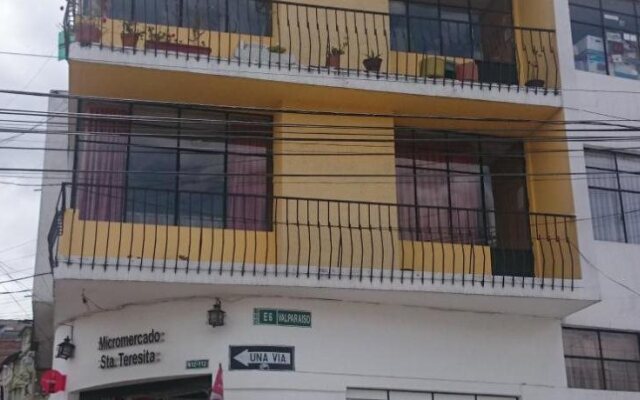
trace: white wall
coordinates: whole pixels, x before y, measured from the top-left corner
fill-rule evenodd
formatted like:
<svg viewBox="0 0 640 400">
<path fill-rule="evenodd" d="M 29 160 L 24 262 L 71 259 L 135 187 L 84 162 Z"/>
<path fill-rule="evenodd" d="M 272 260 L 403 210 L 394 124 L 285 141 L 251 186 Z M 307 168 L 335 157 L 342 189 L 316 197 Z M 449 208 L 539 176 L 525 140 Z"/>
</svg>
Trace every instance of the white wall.
<svg viewBox="0 0 640 400">
<path fill-rule="evenodd" d="M 587 183 L 583 176 L 577 175 L 572 179 L 577 218 L 584 221 L 579 223 L 579 236 L 580 248 L 587 260 L 581 263 L 595 272 L 601 288 L 602 302 L 566 318 L 566 324 L 572 325 L 634 330 L 640 331 L 640 261 L 640 245 L 598 241 L 594 240 L 592 225 Z M 570 121 L 603 120 L 618 118 L 640 120 L 640 81 L 579 71 L 574 68 L 569 7 L 568 0 L 556 0 L 557 31 L 560 50 L 559 54 L 562 71 L 563 95 L 565 118 Z M 577 142 L 570 144 L 572 173 L 585 174 L 585 162 L 582 150 L 585 146 L 623 149 L 631 147 L 640 147 L 640 141 L 595 141 Z M 624 135 L 640 136 L 639 132 L 588 132 L 595 126 L 579 125 L 569 125 L 568 128 L 577 130 L 568 132 L 568 137 L 591 136 L 618 137 Z M 640 122 L 625 122 L 625 126 L 640 127 Z"/>
<path fill-rule="evenodd" d="M 41 369 L 49 368 L 51 364 L 54 304 L 53 275 L 42 275 L 34 278 L 33 283 L 33 296 L 34 338 L 39 350 L 36 357 L 36 368 Z M 46 274 L 52 272 L 49 260 L 48 235 L 56 210 L 56 205 L 61 189 L 60 182 L 69 181 L 71 174 L 44 172 L 43 177 L 43 184 L 41 195 L 34 275 Z M 52 169 L 63 170 L 69 169 L 72 165 L 70 153 L 58 151 L 45 151 L 44 156 L 43 169 L 48 170 Z M 46 148 L 66 149 L 69 144 L 69 136 L 52 134 L 46 137 L 45 144 Z M 69 100 L 65 98 L 49 97 L 48 112 L 63 113 L 69 112 Z M 46 127 L 48 131 L 66 131 L 69 119 L 62 116 L 48 118 Z M 66 94 L 66 92 L 52 91 L 52 94 Z"/>
<path fill-rule="evenodd" d="M 206 312 L 213 305 L 213 299 L 200 299 L 141 306 L 131 306 L 118 311 L 100 312 L 74 322 L 73 339 L 77 346 L 75 358 L 69 361 L 55 360 L 54 367 L 68 374 L 68 391 L 129 381 L 203 373 L 185 370 L 185 361 L 193 359 L 210 359 L 211 368 L 203 372 L 213 373 L 219 361 L 228 369 L 228 345 L 286 345 L 296 347 L 296 372 L 225 372 L 225 385 L 229 399 L 280 398 L 327 398 L 344 399 L 346 387 L 371 387 L 521 395 L 523 386 L 566 387 L 559 320 L 432 310 L 424 308 L 296 299 L 248 298 L 223 298 L 223 307 L 227 313 L 227 325 L 214 329 L 206 324 Z M 158 364 L 101 370 L 98 365 L 101 354 L 118 354 L 118 350 L 98 352 L 98 338 L 102 335 L 114 336 L 146 332 L 152 329 L 166 331 L 165 343 L 147 346 L 162 353 L 162 360 Z M 312 328 L 293 328 L 253 326 L 253 307 L 300 309 L 312 312 Z M 69 326 L 59 326 L 55 342 L 60 341 L 70 333 Z M 128 348 L 126 352 L 140 350 L 145 346 Z M 263 393 L 277 393 L 272 396 L 260 397 Z"/>
</svg>

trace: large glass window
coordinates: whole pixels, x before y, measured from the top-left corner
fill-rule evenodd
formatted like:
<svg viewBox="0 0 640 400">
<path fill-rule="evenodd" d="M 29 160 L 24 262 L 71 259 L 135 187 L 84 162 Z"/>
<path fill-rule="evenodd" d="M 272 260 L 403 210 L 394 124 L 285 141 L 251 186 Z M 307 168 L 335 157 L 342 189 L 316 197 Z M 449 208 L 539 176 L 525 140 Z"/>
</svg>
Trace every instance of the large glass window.
<svg viewBox="0 0 640 400">
<path fill-rule="evenodd" d="M 227 227 L 260 230 L 268 228 L 271 160 L 271 118 L 267 116 L 225 113 L 212 110 L 136 105 L 124 105 L 86 102 L 82 106 L 83 111 L 97 116 L 81 120 L 81 128 L 88 133 L 79 138 L 76 166 L 76 198 L 81 218 L 95 220 L 128 221 L 164 225 Z"/>
<path fill-rule="evenodd" d="M 514 58 L 514 49 L 512 21 L 511 0 L 390 0 L 391 46 L 393 50 L 443 55 L 493 61 L 512 62 Z M 497 38 L 501 40 L 499 45 L 491 41 Z"/>
<path fill-rule="evenodd" d="M 588 176 L 589 193 L 593 227 L 595 239 L 600 240 L 631 243 L 640 243 L 640 156 L 625 153 L 601 150 L 585 149 L 586 165 Z"/>
<path fill-rule="evenodd" d="M 347 388 L 346 400 L 517 400 L 518 396 L 492 395 L 439 392 L 428 392 L 395 390 L 373 389 L 357 389 Z"/>
<path fill-rule="evenodd" d="M 271 35 L 271 0 L 83 0 L 83 8 L 85 15 L 100 16 L 107 16 L 111 18 L 150 24 L 159 32 L 164 32 L 163 26 L 178 26 L 216 31 L 266 36 Z"/>
<path fill-rule="evenodd" d="M 396 166 L 399 228 L 401 237 L 406 240 L 463 243 L 491 246 L 493 254 L 493 274 L 532 276 L 533 275 L 527 196 L 523 147 L 521 142 L 504 139 L 461 134 L 432 132 L 398 128 L 396 132 Z M 515 264 L 519 270 L 513 270 Z"/>
<path fill-rule="evenodd" d="M 597 73 L 633 79 L 640 79 L 639 68 L 640 62 L 639 45 L 639 33 L 640 3 L 636 0 L 570 0 L 570 5 L 575 64 L 577 69 Z"/>
<path fill-rule="evenodd" d="M 640 335 L 634 333 L 586 329 L 564 328 L 563 333 L 565 360 L 569 387 L 576 388 L 604 390 L 640 391 Z"/>
</svg>

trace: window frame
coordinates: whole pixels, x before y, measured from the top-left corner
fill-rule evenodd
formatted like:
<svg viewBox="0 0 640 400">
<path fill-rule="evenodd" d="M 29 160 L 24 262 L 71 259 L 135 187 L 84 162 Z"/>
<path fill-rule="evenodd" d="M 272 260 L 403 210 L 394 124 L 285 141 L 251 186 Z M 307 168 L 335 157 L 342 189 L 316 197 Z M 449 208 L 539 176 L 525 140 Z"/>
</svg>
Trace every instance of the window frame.
<svg viewBox="0 0 640 400">
<path fill-rule="evenodd" d="M 595 217 L 591 210 L 592 226 L 594 233 L 594 240 L 619 243 L 632 244 L 640 244 L 629 240 L 630 234 L 628 227 L 629 223 L 627 214 L 629 211 L 625 210 L 624 194 L 632 194 L 640 196 L 640 190 L 637 191 L 629 189 L 624 189 L 621 180 L 621 174 L 632 175 L 637 176 L 640 180 L 640 155 L 622 151 L 584 147 L 585 166 L 587 173 L 587 184 L 590 197 L 589 199 L 591 207 L 591 190 L 604 191 L 616 194 L 620 208 L 620 216 L 624 238 L 624 242 L 612 239 L 602 239 L 596 238 L 595 225 Z M 616 188 L 595 185 L 590 178 L 590 170 L 595 170 L 610 174 L 615 174 Z M 599 166 L 593 166 L 589 165 L 588 153 L 599 153 L 613 156 L 615 168 L 607 168 Z M 618 156 L 634 157 L 638 159 L 639 172 L 620 170 Z M 611 217 L 616 217 L 616 215 L 611 215 Z"/>
<path fill-rule="evenodd" d="M 224 2 L 224 15 L 222 15 L 222 25 L 216 29 L 211 28 L 211 23 L 200 29 L 207 31 L 255 36 L 263 36 L 268 37 L 273 34 L 273 13 L 272 0 L 244 0 L 243 4 L 235 0 L 201 0 L 206 1 L 208 6 L 211 2 L 215 2 L 219 5 Z M 126 20 L 158 28 L 158 26 L 173 26 L 185 28 L 194 28 L 190 21 L 189 12 L 185 13 L 185 5 L 189 5 L 190 0 L 164 0 L 175 2 L 177 14 L 176 17 L 176 25 L 173 25 L 168 21 L 161 23 L 157 21 L 153 22 L 145 22 L 145 16 L 137 19 L 136 12 L 137 8 L 136 1 L 142 1 L 145 9 L 147 0 L 106 0 L 110 2 L 99 6 L 101 14 L 110 18 Z M 237 2 L 238 6 L 252 2 L 264 2 L 266 11 L 265 16 L 266 24 L 264 28 L 264 34 L 252 31 L 253 26 L 249 26 L 247 30 L 240 29 L 242 24 L 238 23 L 237 29 L 231 30 L 231 21 L 230 17 L 231 13 L 230 2 Z M 130 11 L 123 7 L 125 15 L 114 17 L 112 3 L 114 1 L 130 1 Z M 83 0 L 83 15 L 94 17 L 97 16 L 90 10 L 96 10 L 95 2 L 102 0 Z M 196 8 L 199 4 L 200 3 L 196 3 Z M 89 8 L 89 14 L 86 13 Z"/>
<path fill-rule="evenodd" d="M 105 104 L 127 108 L 129 116 L 144 116 L 144 114 L 134 114 L 135 107 L 156 107 L 174 111 L 177 118 L 181 118 L 184 110 L 207 112 L 214 114 L 224 114 L 226 122 L 224 133 L 224 139 L 219 140 L 224 143 L 224 150 L 211 152 L 208 154 L 222 154 L 224 158 L 223 193 L 205 193 L 221 197 L 223 202 L 221 221 L 221 225 L 202 226 L 202 227 L 227 229 L 239 224 L 228 216 L 231 214 L 228 209 L 229 198 L 234 195 L 230 194 L 228 170 L 229 154 L 229 148 L 233 143 L 233 133 L 229 127 L 231 122 L 237 121 L 228 117 L 241 116 L 263 120 L 270 128 L 269 133 L 264 135 L 264 155 L 247 154 L 248 157 L 264 157 L 266 165 L 265 174 L 266 192 L 260 196 L 244 195 L 248 197 L 265 198 L 264 224 L 257 222 L 258 228 L 245 230 L 272 231 L 273 227 L 272 219 L 273 187 L 273 140 L 272 115 L 240 112 L 226 111 L 210 107 L 199 107 L 163 105 L 141 102 L 120 102 L 114 101 L 94 102 L 81 99 L 77 103 L 77 107 L 83 114 L 86 104 Z M 173 213 L 166 215 L 167 226 L 188 226 L 181 222 L 181 192 L 180 188 L 181 180 L 181 154 L 194 154 L 192 147 L 186 148 L 181 147 L 183 129 L 179 119 L 176 123 L 176 148 L 172 149 L 176 160 L 176 166 L 175 173 L 172 177 L 174 182 L 174 190 L 166 190 L 173 198 Z M 154 190 L 153 188 L 133 187 L 129 186 L 131 151 L 137 145 L 131 143 L 132 135 L 126 134 L 126 148 L 123 191 L 124 196 L 121 214 L 123 223 L 148 223 L 144 221 L 136 221 L 135 208 L 129 209 L 129 190 L 139 191 Z M 71 207 L 77 208 L 77 187 L 79 179 L 79 156 L 82 152 L 81 144 L 89 142 L 83 140 L 83 134 L 75 139 L 73 146 L 73 162 Z M 83 116 L 77 118 L 75 123 L 77 132 L 84 132 L 85 125 L 92 120 L 92 116 Z M 190 213 L 189 218 L 189 227 L 194 217 Z M 136 122 L 128 121 L 129 128 Z M 196 191 L 187 191 L 187 193 L 204 193 Z M 187 127 L 185 135 L 191 136 Z M 242 193 L 234 196 L 243 197 Z M 165 225 L 156 221 L 154 224 Z M 159 137 L 152 134 L 149 137 Z M 165 189 L 156 189 L 160 191 Z"/>
<path fill-rule="evenodd" d="M 345 399 L 348 400 L 366 400 L 360 397 L 349 397 L 360 392 L 370 392 L 367 394 L 372 394 L 374 393 L 386 399 L 395 398 L 394 394 L 400 396 L 403 394 L 411 396 L 413 398 L 418 395 L 426 400 L 437 400 L 440 398 L 448 396 L 457 396 L 466 398 L 465 400 L 501 399 L 502 400 L 520 400 L 520 397 L 516 395 L 492 394 L 480 393 L 447 392 L 441 391 L 429 391 L 402 389 L 386 389 L 376 388 L 354 387 L 347 387 Z"/>
<path fill-rule="evenodd" d="M 625 389 L 610 389 L 607 380 L 607 376 L 605 364 L 607 362 L 629 363 L 637 365 L 640 371 L 640 353 L 637 360 L 620 359 L 604 357 L 602 342 L 602 333 L 634 335 L 638 344 L 639 354 L 640 352 L 640 332 L 606 329 L 580 327 L 564 326 L 562 328 L 564 335 L 564 331 L 575 331 L 595 333 L 597 337 L 599 357 L 583 356 L 567 355 L 563 337 L 563 350 L 565 362 L 565 367 L 567 375 L 567 379 L 569 379 L 568 370 L 566 366 L 566 359 L 581 360 L 588 360 L 598 362 L 599 368 L 598 372 L 600 373 L 602 377 L 603 389 L 594 389 L 572 386 L 568 383 L 569 387 L 578 389 L 616 391 L 630 391 Z M 632 392 L 640 392 L 640 387 L 639 389 Z M 637 380 L 640 382 L 640 375 Z"/>
<path fill-rule="evenodd" d="M 433 0 L 426 2 L 419 0 L 390 0 L 389 4 L 390 26 L 391 35 L 390 42 L 390 50 L 394 51 L 412 53 L 422 53 L 427 54 L 431 52 L 423 48 L 417 49 L 412 44 L 412 22 L 418 21 L 425 22 L 430 21 L 438 25 L 439 48 L 436 54 L 442 56 L 474 59 L 478 59 L 475 55 L 475 48 L 477 43 L 482 43 L 482 36 L 480 32 L 477 32 L 477 27 L 488 25 L 477 22 L 474 22 L 473 11 L 482 11 L 505 16 L 509 18 L 510 24 L 506 25 L 489 25 L 494 27 L 511 28 L 515 28 L 515 24 L 513 10 L 513 5 L 511 1 L 504 1 L 508 6 L 508 11 L 504 11 L 480 8 L 472 5 L 472 0 L 467 0 L 464 6 L 442 4 L 442 0 Z M 469 42 L 468 46 L 471 54 L 464 55 L 464 56 L 448 54 L 445 51 L 443 24 L 459 24 L 467 27 L 469 34 Z M 422 4 L 434 7 L 438 17 L 411 16 L 411 4 Z M 404 22 L 403 30 L 406 37 L 406 42 L 399 45 L 393 37 L 395 31 L 393 23 L 395 18 L 402 18 Z M 452 9 L 459 10 L 466 13 L 466 21 L 443 18 L 443 12 Z M 399 3 L 403 4 L 404 13 L 400 14 L 392 12 L 391 7 L 391 2 Z M 515 50 L 511 61 L 515 65 Z"/>
<path fill-rule="evenodd" d="M 394 134 L 395 138 L 401 137 L 406 140 L 396 142 L 394 153 L 394 160 L 396 172 L 400 169 L 411 170 L 411 188 L 412 202 L 400 202 L 401 190 L 396 184 L 396 194 L 398 206 L 411 210 L 414 215 L 415 226 L 402 226 L 402 219 L 398 218 L 398 226 L 402 239 L 420 242 L 431 241 L 429 233 L 423 233 L 419 213 L 422 208 L 433 208 L 438 210 L 438 222 L 441 211 L 446 211 L 449 230 L 453 232 L 455 225 L 454 210 L 476 211 L 482 218 L 482 228 L 484 232 L 480 235 L 481 240 L 472 244 L 493 246 L 496 237 L 489 231 L 497 225 L 496 219 L 500 210 L 496 210 L 493 194 L 493 180 L 489 161 L 492 157 L 483 152 L 483 141 L 492 138 L 472 134 L 453 132 L 434 131 L 423 129 L 414 129 L 406 130 L 401 127 L 397 127 Z M 457 154 L 451 153 L 448 147 L 444 154 L 445 169 L 435 166 L 417 166 L 417 153 L 412 150 L 410 159 L 400 149 L 403 141 L 411 142 L 421 137 L 426 138 L 433 135 L 436 143 L 440 143 L 439 138 L 446 143 L 453 137 L 469 139 L 475 148 L 476 154 L 458 153 L 477 159 L 477 171 L 452 168 L 452 160 Z M 447 206 L 436 206 L 420 204 L 419 199 L 419 172 L 430 171 L 445 174 L 447 181 Z M 464 175 L 479 179 L 481 208 L 475 209 L 453 206 L 452 177 Z M 525 179 L 527 164 L 524 143 L 514 140 L 513 144 L 517 144 L 520 152 L 508 156 L 516 158 L 522 162 L 522 181 L 524 189 L 523 207 L 528 213 L 529 207 L 529 188 Z M 447 236 L 451 243 L 464 244 L 470 244 L 462 240 L 457 240 L 453 233 Z M 403 165 L 398 161 L 404 158 L 409 159 L 412 165 Z M 489 191 L 494 205 L 489 208 L 488 201 Z M 531 242 L 531 237 L 527 237 L 526 241 Z"/>
<path fill-rule="evenodd" d="M 620 77 L 610 70 L 609 61 L 609 52 L 607 44 L 607 33 L 612 31 L 617 32 L 630 33 L 636 35 L 636 52 L 638 63 L 640 63 L 640 2 L 636 0 L 630 0 L 634 7 L 634 13 L 632 14 L 625 12 L 606 9 L 603 4 L 603 0 L 594 0 L 598 3 L 598 7 L 595 7 L 579 3 L 578 0 L 569 0 L 570 22 L 571 26 L 572 44 L 575 45 L 573 29 L 573 25 L 576 24 L 600 29 L 601 37 L 603 41 L 603 46 L 605 61 L 606 76 Z M 606 25 L 605 18 L 605 14 L 611 14 L 622 15 L 630 18 L 635 21 L 636 30 L 628 30 L 621 28 L 613 28 Z M 572 12 L 573 7 L 599 12 L 600 19 L 598 23 L 594 23 L 586 22 L 574 19 Z M 576 54 L 574 52 L 574 68 L 576 68 L 575 63 Z M 638 69 L 639 74 L 637 80 L 640 80 L 640 69 Z"/>
</svg>

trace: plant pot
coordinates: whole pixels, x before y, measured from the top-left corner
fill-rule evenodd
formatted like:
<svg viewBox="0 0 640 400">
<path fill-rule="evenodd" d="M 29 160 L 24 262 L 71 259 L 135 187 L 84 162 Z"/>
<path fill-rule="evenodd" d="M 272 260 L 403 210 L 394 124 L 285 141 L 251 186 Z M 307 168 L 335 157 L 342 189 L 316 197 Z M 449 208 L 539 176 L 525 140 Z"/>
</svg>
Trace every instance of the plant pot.
<svg viewBox="0 0 640 400">
<path fill-rule="evenodd" d="M 326 67 L 329 68 L 339 69 L 341 64 L 341 54 L 328 54 L 326 58 Z"/>
<path fill-rule="evenodd" d="M 374 72 L 378 73 L 380 71 L 382 64 L 382 58 L 378 57 L 374 58 L 368 58 L 364 60 L 363 59 L 363 64 L 366 71 L 369 72 Z"/>
<path fill-rule="evenodd" d="M 541 79 L 530 79 L 532 80 L 528 80 L 525 84 L 526 87 L 533 88 L 544 88 L 545 86 L 545 81 Z"/>
<path fill-rule="evenodd" d="M 100 42 L 102 38 L 102 33 L 99 27 L 94 24 L 88 23 L 80 23 L 75 26 L 75 37 L 77 41 L 82 46 L 88 46 L 93 43 Z"/>
<path fill-rule="evenodd" d="M 199 55 L 203 55 L 208 56 L 212 50 L 208 47 L 185 44 L 164 41 L 160 41 L 146 40 L 145 43 L 145 49 L 149 50 L 170 52 L 179 53 Z"/>
<path fill-rule="evenodd" d="M 126 47 L 131 47 L 135 48 L 141 35 L 140 33 L 121 33 L 121 37 L 123 46 Z"/>
</svg>

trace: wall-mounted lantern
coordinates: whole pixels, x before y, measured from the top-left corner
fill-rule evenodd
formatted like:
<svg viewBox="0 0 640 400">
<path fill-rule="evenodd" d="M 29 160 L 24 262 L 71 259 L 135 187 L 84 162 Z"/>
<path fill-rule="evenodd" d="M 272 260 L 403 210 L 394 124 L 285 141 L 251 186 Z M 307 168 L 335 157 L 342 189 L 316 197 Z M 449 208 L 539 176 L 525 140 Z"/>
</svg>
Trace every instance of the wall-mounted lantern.
<svg viewBox="0 0 640 400">
<path fill-rule="evenodd" d="M 212 309 L 208 311 L 208 322 L 213 328 L 218 327 L 224 325 L 225 311 L 223 311 L 221 307 L 221 303 L 220 299 L 216 299 L 216 302 Z"/>
<path fill-rule="evenodd" d="M 58 344 L 56 358 L 60 358 L 66 360 L 74 357 L 75 351 L 75 346 L 72 342 L 68 335 L 64 340 L 64 341 Z"/>
</svg>

